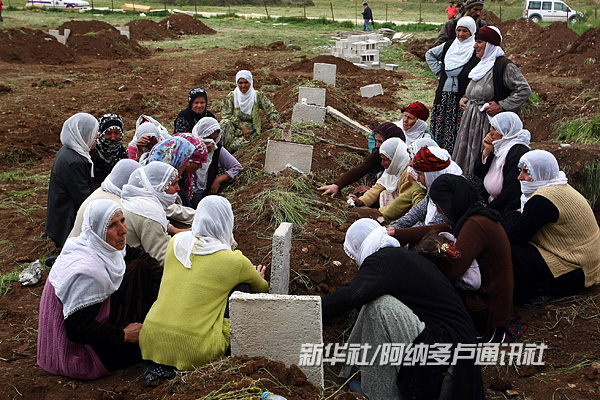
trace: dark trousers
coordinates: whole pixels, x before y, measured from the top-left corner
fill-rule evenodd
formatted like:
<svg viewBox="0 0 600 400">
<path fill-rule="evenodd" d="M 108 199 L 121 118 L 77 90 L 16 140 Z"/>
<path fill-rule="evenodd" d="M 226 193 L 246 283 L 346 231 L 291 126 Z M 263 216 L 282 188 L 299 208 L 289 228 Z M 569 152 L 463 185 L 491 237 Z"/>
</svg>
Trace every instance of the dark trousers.
<svg viewBox="0 0 600 400">
<path fill-rule="evenodd" d="M 241 283 L 237 285 L 229 292 L 228 298 L 236 291 L 247 293 L 252 293 L 252 289 L 250 284 L 246 283 Z M 225 308 L 224 318 L 229 318 L 229 302 L 227 302 L 226 309 Z"/>
<path fill-rule="evenodd" d="M 515 283 L 514 288 L 515 298 L 518 300 L 523 300 L 533 295 L 542 293 L 557 296 L 564 296 L 573 294 L 585 287 L 585 276 L 581 268 L 566 273 L 558 277 L 554 277 L 547 264 L 535 246 L 529 243 L 525 245 L 511 245 L 514 276 Z"/>
</svg>

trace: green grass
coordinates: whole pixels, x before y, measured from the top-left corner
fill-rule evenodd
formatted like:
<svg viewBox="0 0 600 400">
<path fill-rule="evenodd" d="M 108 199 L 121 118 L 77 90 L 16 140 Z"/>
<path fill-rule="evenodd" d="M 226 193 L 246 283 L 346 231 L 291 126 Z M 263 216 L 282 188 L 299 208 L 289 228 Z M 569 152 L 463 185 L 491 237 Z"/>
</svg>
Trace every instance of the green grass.
<svg viewBox="0 0 600 400">
<path fill-rule="evenodd" d="M 585 163 L 585 180 L 582 186 L 581 191 L 582 195 L 586 198 L 591 207 L 594 207 L 597 201 L 600 196 L 600 160 L 593 163 Z"/>
<path fill-rule="evenodd" d="M 568 120 L 560 122 L 556 125 L 555 131 L 556 137 L 555 141 L 562 142 L 566 141 L 569 142 L 577 142 L 585 144 L 600 143 L 600 111 L 593 118 L 579 118 L 572 120 Z"/>
<path fill-rule="evenodd" d="M 6 274 L 0 276 L 0 296 L 5 295 L 12 288 L 12 284 L 19 281 L 19 276 L 22 271 L 28 266 L 26 265 L 22 266 L 19 266 L 15 268 L 10 272 Z M 11 244 L 7 241 L 3 240 L 0 241 L 0 245 L 5 246 Z"/>
</svg>

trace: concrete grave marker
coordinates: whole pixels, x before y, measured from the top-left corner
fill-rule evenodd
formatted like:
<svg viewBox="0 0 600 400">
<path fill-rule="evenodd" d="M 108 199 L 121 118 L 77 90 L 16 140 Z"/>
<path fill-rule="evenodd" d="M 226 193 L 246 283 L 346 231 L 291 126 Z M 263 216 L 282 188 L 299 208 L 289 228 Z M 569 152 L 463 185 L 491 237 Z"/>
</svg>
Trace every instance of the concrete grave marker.
<svg viewBox="0 0 600 400">
<path fill-rule="evenodd" d="M 271 276 L 269 289 L 269 293 L 274 294 L 289 294 L 290 263 L 290 256 L 292 236 L 292 229 L 293 225 L 291 223 L 283 222 L 276 230 L 273 236 L 272 245 L 272 253 Z"/>
<path fill-rule="evenodd" d="M 293 108 L 292 119 L 292 123 L 297 123 L 308 122 L 318 124 L 323 124 L 325 120 L 326 110 L 325 108 L 308 104 L 300 103 L 296 103 Z"/>
<path fill-rule="evenodd" d="M 325 104 L 326 94 L 326 90 L 327 89 L 323 88 L 299 87 L 298 103 L 302 103 L 302 99 L 306 99 L 306 104 L 319 106 L 324 108 Z"/>
<path fill-rule="evenodd" d="M 313 72 L 313 79 L 322 81 L 328 84 L 335 86 L 336 81 L 336 77 L 337 65 L 333 64 L 321 63 L 314 63 Z"/>
<path fill-rule="evenodd" d="M 374 84 L 370 85 L 364 86 L 360 88 L 361 97 L 371 98 L 379 95 L 383 95 L 383 89 L 381 84 Z"/>
<path fill-rule="evenodd" d="M 290 164 L 302 171 L 302 172 L 307 173 L 311 171 L 313 146 L 309 145 L 296 143 L 272 140 L 268 140 L 265 161 L 265 170 L 269 173 L 277 173 L 285 169 L 287 164 Z"/>
<path fill-rule="evenodd" d="M 288 367 L 292 364 L 299 365 L 302 345 L 308 343 L 323 344 L 322 325 L 321 300 L 320 296 L 301 296 L 266 294 L 253 294 L 236 292 L 229 298 L 231 343 L 232 356 L 244 355 L 253 356 L 259 356 L 281 361 Z M 321 362 L 315 366 L 298 366 L 307 376 L 308 380 L 317 386 L 323 389 L 323 366 Z"/>
<path fill-rule="evenodd" d="M 58 30 L 50 29 L 49 31 L 49 35 L 54 37 L 58 39 L 59 33 L 59 31 Z"/>
</svg>

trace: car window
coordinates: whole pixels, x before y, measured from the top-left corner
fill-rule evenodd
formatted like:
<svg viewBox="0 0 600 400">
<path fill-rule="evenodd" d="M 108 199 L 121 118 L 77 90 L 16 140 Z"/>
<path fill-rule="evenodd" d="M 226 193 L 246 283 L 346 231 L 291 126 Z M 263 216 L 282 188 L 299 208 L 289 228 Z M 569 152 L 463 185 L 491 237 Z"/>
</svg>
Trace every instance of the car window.
<svg viewBox="0 0 600 400">
<path fill-rule="evenodd" d="M 552 2 L 543 2 L 542 5 L 542 9 L 545 10 L 551 10 L 552 8 Z"/>
<path fill-rule="evenodd" d="M 556 2 L 554 8 L 555 10 L 560 11 L 567 11 L 568 9 L 568 8 L 564 3 Z"/>
<path fill-rule="evenodd" d="M 542 9 L 541 8 L 541 1 L 530 1 L 529 4 L 529 9 L 538 10 Z"/>
</svg>

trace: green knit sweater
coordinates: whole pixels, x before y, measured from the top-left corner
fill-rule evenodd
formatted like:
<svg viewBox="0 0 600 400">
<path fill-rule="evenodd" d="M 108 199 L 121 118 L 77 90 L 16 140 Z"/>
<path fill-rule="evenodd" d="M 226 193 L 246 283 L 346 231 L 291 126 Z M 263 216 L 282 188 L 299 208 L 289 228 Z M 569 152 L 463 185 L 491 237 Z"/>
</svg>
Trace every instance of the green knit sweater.
<svg viewBox="0 0 600 400">
<path fill-rule="evenodd" d="M 229 319 L 223 318 L 229 294 L 233 287 L 241 283 L 249 283 L 252 287 L 253 292 L 267 292 L 268 284 L 257 272 L 250 261 L 239 251 L 222 250 L 209 255 L 193 255 L 191 269 L 186 268 L 175 258 L 172 239 L 167 248 L 164 272 L 157 300 L 147 314 L 139 338 L 143 358 L 161 364 L 173 366 L 180 370 L 192 370 L 207 363 L 211 360 L 224 354 L 230 343 Z"/>
</svg>

